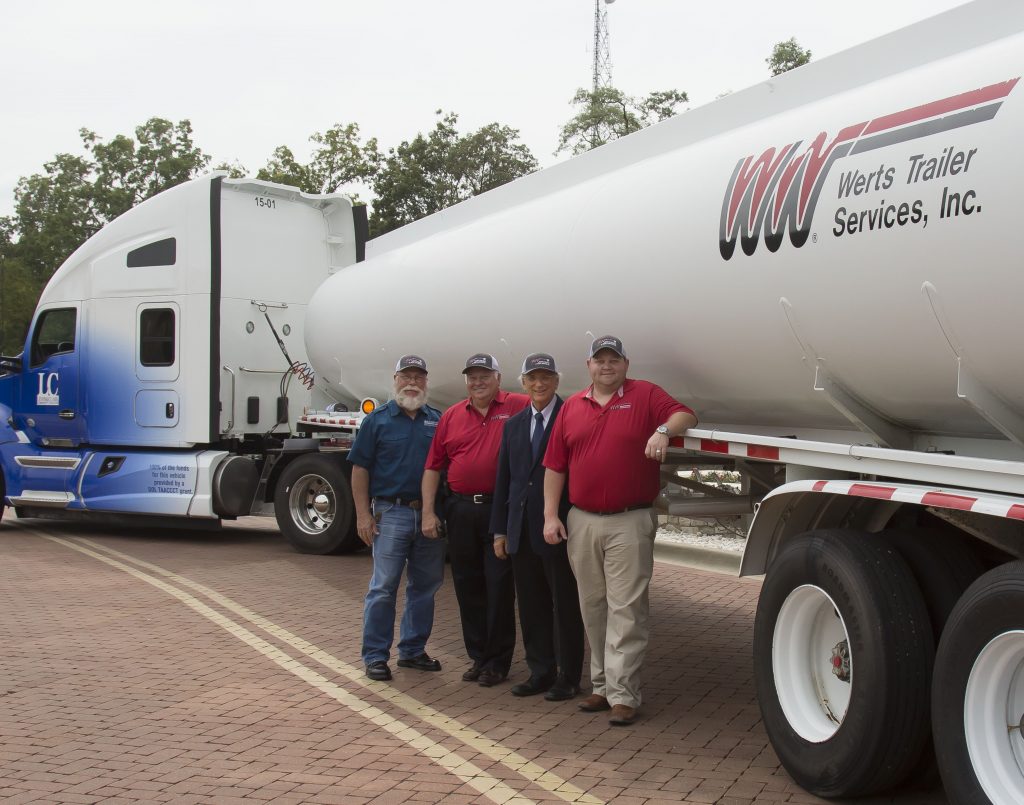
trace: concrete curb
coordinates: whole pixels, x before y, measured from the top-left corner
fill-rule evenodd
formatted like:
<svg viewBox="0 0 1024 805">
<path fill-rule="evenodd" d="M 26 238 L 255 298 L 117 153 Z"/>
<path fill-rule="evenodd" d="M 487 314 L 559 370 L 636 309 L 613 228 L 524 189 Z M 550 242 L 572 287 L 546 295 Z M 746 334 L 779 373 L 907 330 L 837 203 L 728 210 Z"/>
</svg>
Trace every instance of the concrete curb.
<svg viewBox="0 0 1024 805">
<path fill-rule="evenodd" d="M 733 576 L 738 576 L 743 553 L 656 540 L 654 554 L 655 561 L 684 566 L 695 569 L 721 573 Z"/>
</svg>

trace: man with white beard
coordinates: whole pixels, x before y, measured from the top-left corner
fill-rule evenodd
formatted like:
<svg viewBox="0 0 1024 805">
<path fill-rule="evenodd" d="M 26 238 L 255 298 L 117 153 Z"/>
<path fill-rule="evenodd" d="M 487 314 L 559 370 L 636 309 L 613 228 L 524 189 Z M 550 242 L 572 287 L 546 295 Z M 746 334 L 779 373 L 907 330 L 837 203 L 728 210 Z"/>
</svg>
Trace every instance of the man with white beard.
<svg viewBox="0 0 1024 805">
<path fill-rule="evenodd" d="M 426 653 L 426 644 L 432 630 L 435 594 L 442 584 L 445 554 L 445 540 L 423 534 L 420 491 L 423 468 L 441 413 L 427 404 L 427 367 L 422 357 L 404 354 L 397 363 L 394 376 L 394 398 L 364 419 L 348 457 L 352 465 L 351 484 L 356 513 L 357 535 L 373 550 L 373 573 L 365 600 L 362 657 L 368 678 L 382 682 L 393 678 L 388 662 L 394 635 L 397 590 L 404 570 L 407 575 L 405 610 L 401 621 L 397 666 L 423 671 L 440 671 L 441 663 Z"/>
</svg>

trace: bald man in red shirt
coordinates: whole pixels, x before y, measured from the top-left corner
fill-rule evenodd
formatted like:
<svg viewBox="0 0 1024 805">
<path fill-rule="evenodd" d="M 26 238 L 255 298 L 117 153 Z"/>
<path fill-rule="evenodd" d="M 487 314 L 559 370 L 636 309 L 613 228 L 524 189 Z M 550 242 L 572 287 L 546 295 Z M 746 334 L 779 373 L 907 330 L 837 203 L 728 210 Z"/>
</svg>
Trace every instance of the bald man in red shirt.
<svg viewBox="0 0 1024 805">
<path fill-rule="evenodd" d="M 452 575 L 459 607 L 465 646 L 473 665 L 461 677 L 488 687 L 506 680 L 515 646 L 515 593 L 511 563 L 495 556 L 490 528 L 491 506 L 495 485 L 500 445 L 505 421 L 529 405 L 528 395 L 501 391 L 498 362 L 492 355 L 479 353 L 469 357 L 464 371 L 469 398 L 450 407 L 442 415 L 428 454 L 421 489 L 423 507 L 422 530 L 427 537 L 435 537 L 440 523 L 434 508 L 442 470 L 447 470 L 451 494 L 445 504 Z"/>
<path fill-rule="evenodd" d="M 648 640 L 649 585 L 653 570 L 653 548 L 657 521 L 652 505 L 660 490 L 660 467 L 670 440 L 698 423 L 694 412 L 648 381 L 627 379 L 629 363 L 621 341 L 612 335 L 594 340 L 587 364 L 593 385 L 566 400 L 552 430 L 544 460 L 545 540 L 552 544 L 568 539 L 568 556 L 577 581 L 584 625 L 591 652 L 592 693 L 578 705 L 585 712 L 610 710 L 609 723 L 620 726 L 634 723 L 641 703 L 640 672 Z M 566 524 L 559 519 L 558 505 L 568 474 L 570 508 Z"/>
</svg>

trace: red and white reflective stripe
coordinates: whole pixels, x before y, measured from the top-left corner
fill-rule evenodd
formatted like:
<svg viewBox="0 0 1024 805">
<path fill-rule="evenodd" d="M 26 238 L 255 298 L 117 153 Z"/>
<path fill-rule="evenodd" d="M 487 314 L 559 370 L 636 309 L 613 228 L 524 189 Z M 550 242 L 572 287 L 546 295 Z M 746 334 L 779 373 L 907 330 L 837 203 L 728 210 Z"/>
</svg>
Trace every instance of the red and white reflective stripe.
<svg viewBox="0 0 1024 805">
<path fill-rule="evenodd" d="M 880 499 L 939 508 L 962 510 L 1014 519 L 1024 520 L 1024 498 L 1017 498 L 991 493 L 981 493 L 905 484 L 878 483 L 843 480 L 807 480 L 788 483 L 770 492 L 765 499 L 778 495 L 799 492 L 811 492 Z"/>
<path fill-rule="evenodd" d="M 778 447 L 727 441 L 687 436 L 681 439 L 673 439 L 670 445 L 696 451 L 734 456 L 738 457 L 774 461 L 780 461 L 780 451 Z"/>
</svg>

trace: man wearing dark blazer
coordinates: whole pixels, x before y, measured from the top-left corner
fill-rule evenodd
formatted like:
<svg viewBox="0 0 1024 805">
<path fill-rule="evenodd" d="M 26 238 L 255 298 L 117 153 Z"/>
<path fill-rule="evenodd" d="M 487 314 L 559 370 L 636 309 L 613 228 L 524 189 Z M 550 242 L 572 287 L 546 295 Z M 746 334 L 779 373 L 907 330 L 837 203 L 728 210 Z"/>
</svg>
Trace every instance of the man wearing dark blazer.
<svg viewBox="0 0 1024 805">
<path fill-rule="evenodd" d="M 552 426 L 563 403 L 557 392 L 559 377 L 553 356 L 537 352 L 525 358 L 520 380 L 532 403 L 507 421 L 501 440 L 491 522 L 495 554 L 505 560 L 511 556 L 526 657 L 531 677 L 511 688 L 513 695 L 526 696 L 543 693 L 550 702 L 571 699 L 579 693 L 584 647 L 583 627 L 576 582 L 567 557 L 566 544 L 551 545 L 544 541 L 543 458 Z M 560 511 L 568 513 L 568 497 L 564 494 Z"/>
</svg>

